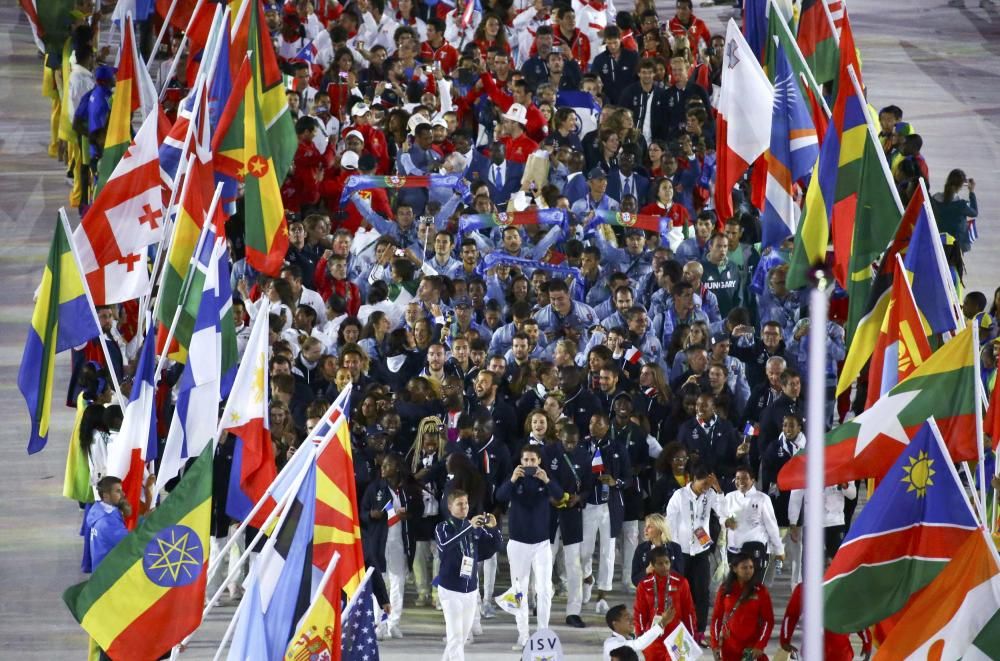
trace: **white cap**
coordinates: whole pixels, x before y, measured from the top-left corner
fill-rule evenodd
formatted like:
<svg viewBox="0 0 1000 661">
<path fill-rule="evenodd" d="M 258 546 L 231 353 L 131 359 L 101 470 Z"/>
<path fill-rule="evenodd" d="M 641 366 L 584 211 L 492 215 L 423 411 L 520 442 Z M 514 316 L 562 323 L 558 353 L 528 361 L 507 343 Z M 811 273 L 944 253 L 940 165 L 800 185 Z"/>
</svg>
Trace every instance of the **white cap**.
<svg viewBox="0 0 1000 661">
<path fill-rule="evenodd" d="M 505 119 L 507 119 L 522 125 L 526 125 L 527 119 L 527 109 L 522 105 L 514 102 L 502 116 Z"/>
<path fill-rule="evenodd" d="M 345 141 L 352 136 L 355 137 L 363 143 L 365 142 L 363 134 L 359 131 L 355 129 L 351 129 L 344 136 Z"/>
<path fill-rule="evenodd" d="M 359 158 L 358 154 L 352 151 L 347 151 L 342 154 L 340 164 L 342 169 L 349 170 L 357 170 L 358 166 Z"/>
<path fill-rule="evenodd" d="M 416 127 L 422 124 L 430 124 L 430 120 L 422 114 L 418 113 L 411 116 L 408 121 L 407 126 L 408 133 L 412 134 L 415 131 Z"/>
<path fill-rule="evenodd" d="M 433 120 L 432 125 L 434 127 L 439 127 L 448 128 L 448 124 L 447 121 L 440 117 Z"/>
<path fill-rule="evenodd" d="M 362 116 L 368 113 L 371 109 L 367 104 L 361 103 L 356 103 L 352 108 L 350 113 L 352 117 Z"/>
</svg>

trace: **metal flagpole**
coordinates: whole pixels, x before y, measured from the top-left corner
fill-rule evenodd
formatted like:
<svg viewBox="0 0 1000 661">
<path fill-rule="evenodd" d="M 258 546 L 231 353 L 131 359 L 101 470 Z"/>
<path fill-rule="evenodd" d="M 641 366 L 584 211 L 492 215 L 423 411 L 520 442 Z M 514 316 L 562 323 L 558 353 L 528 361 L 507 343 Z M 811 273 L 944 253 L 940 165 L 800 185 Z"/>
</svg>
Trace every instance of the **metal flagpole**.
<svg viewBox="0 0 1000 661">
<path fill-rule="evenodd" d="M 803 646 L 810 658 L 818 658 L 824 645 L 822 580 L 824 569 L 824 511 L 825 467 L 826 368 L 828 303 L 826 274 L 817 268 L 809 300 L 810 306 L 808 346 L 807 421 L 807 477 L 805 501 L 805 525 L 803 545 L 804 610 L 805 620 Z"/>
<path fill-rule="evenodd" d="M 177 6 L 178 0 L 172 0 L 170 5 L 163 19 L 163 23 L 152 48 L 149 58 L 146 64 L 147 71 L 149 70 L 156 57 L 158 49 L 162 43 L 164 37 Z M 201 3 L 200 1 L 194 12 L 196 12 Z"/>
<path fill-rule="evenodd" d="M 76 249 L 72 231 L 64 207 L 59 209 L 59 217 L 66 235 L 75 264 L 79 272 L 82 286 L 88 301 L 88 307 L 99 330 L 99 340 L 108 368 L 108 372 L 115 391 L 119 406 L 124 412 L 127 402 L 124 396 L 111 358 L 104 332 L 101 328 L 100 321 L 83 267 Z"/>
<path fill-rule="evenodd" d="M 204 0 L 198 0 L 187 25 L 177 51 L 166 74 L 161 82 L 160 99 L 162 101 L 166 93 L 168 83 L 175 72 L 178 64 L 179 58 L 188 42 L 188 35 L 192 27 L 194 21 Z M 151 56 L 151 61 L 155 54 L 154 52 Z M 217 7 L 216 13 L 220 10 Z"/>
<path fill-rule="evenodd" d="M 351 610 L 357 602 L 358 598 L 366 584 L 369 581 L 374 570 L 374 567 L 368 567 L 364 576 L 354 593 L 346 604 L 341 614 L 341 619 L 342 625 L 345 623 Z"/>
</svg>

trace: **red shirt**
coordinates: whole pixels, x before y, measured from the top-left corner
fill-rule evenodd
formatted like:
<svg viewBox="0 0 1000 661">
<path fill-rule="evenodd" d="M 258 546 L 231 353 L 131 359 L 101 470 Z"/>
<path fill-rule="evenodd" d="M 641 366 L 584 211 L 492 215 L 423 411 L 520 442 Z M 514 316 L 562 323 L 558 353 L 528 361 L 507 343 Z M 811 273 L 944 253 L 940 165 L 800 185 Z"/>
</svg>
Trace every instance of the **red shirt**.
<svg viewBox="0 0 1000 661">
<path fill-rule="evenodd" d="M 527 135 L 527 133 L 522 133 L 521 137 L 515 138 L 508 136 L 499 139 L 505 146 L 507 160 L 517 163 L 525 164 L 529 155 L 538 149 L 538 144 Z"/>
<path fill-rule="evenodd" d="M 772 603 L 768 590 L 762 585 L 755 586 L 749 598 L 741 602 L 740 598 L 743 588 L 736 582 L 727 591 L 724 586 L 719 589 L 712 614 L 711 627 L 711 639 L 713 648 L 721 647 L 723 661 L 741 661 L 746 649 L 766 649 L 774 624 L 774 616 Z"/>
<path fill-rule="evenodd" d="M 532 103 L 527 106 L 525 133 L 533 140 L 540 143 L 547 134 L 547 122 L 537 106 Z M 499 88 L 490 74 L 484 72 L 481 76 L 484 89 L 493 103 L 503 112 L 507 111 L 514 102 L 513 96 L 506 93 L 503 89 Z"/>
<path fill-rule="evenodd" d="M 285 183 L 282 187 L 282 197 L 286 209 L 297 213 L 303 205 L 315 204 L 319 199 L 320 194 L 319 183 L 320 170 L 323 163 L 323 156 L 311 140 L 305 141 L 300 141 L 293 160 L 293 171 L 287 178 Z"/>
<path fill-rule="evenodd" d="M 459 54 L 455 47 L 447 42 L 443 42 L 441 46 L 436 49 L 427 41 L 421 43 L 420 55 L 420 59 L 427 62 L 439 62 L 442 70 L 446 75 L 450 75 L 453 70 L 458 64 Z"/>
<path fill-rule="evenodd" d="M 586 72 L 590 62 L 590 42 L 588 37 L 582 33 L 579 29 L 575 29 L 570 37 L 564 37 L 558 25 L 553 25 L 554 45 L 560 46 L 564 53 L 568 51 L 572 57 L 578 64 L 582 72 Z"/>
<path fill-rule="evenodd" d="M 636 595 L 634 607 L 634 618 L 635 634 L 639 636 L 646 632 L 659 620 L 659 616 L 665 611 L 668 598 L 672 603 L 675 613 L 673 620 L 664 628 L 664 633 L 642 651 L 648 661 L 660 661 L 670 659 L 663 641 L 681 622 L 692 632 L 696 631 L 696 621 L 695 608 L 688 581 L 673 571 L 668 577 L 660 577 L 654 573 L 641 580 L 636 587 Z"/>
<path fill-rule="evenodd" d="M 348 280 L 334 280 L 330 274 L 327 265 L 327 259 L 324 255 L 317 264 L 314 273 L 314 283 L 316 290 L 326 302 L 333 293 L 336 293 L 344 298 L 347 306 L 346 311 L 348 315 L 356 316 L 361 304 L 361 297 L 357 285 Z"/>
<path fill-rule="evenodd" d="M 850 661 L 855 657 L 849 634 L 841 634 L 824 629 L 824 649 L 823 658 L 827 661 Z M 802 584 L 798 583 L 794 588 L 787 606 L 780 633 L 780 645 L 785 646 L 790 645 L 794 631 L 802 613 Z M 863 646 L 862 653 L 869 653 L 871 649 L 871 633 L 865 629 L 857 632 L 862 641 Z"/>
<path fill-rule="evenodd" d="M 670 216 L 673 226 L 680 227 L 690 223 L 689 213 L 685 207 L 677 202 L 673 202 L 669 208 L 665 208 L 658 202 L 651 202 L 645 206 L 640 210 L 640 214 L 647 214 L 663 216 Z"/>
<path fill-rule="evenodd" d="M 710 46 L 711 40 L 711 35 L 704 21 L 692 15 L 690 25 L 686 28 L 675 15 L 669 22 L 668 27 L 669 32 L 674 35 L 678 35 L 687 34 L 692 49 L 699 50 L 700 48 L 699 42 L 703 42 L 705 47 Z"/>
</svg>

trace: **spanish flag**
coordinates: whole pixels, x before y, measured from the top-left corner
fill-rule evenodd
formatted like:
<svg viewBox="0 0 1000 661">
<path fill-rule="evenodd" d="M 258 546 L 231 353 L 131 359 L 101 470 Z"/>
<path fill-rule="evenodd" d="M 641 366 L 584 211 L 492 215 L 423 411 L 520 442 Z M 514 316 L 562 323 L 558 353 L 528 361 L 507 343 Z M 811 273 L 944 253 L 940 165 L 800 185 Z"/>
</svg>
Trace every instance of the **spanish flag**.
<svg viewBox="0 0 1000 661">
<path fill-rule="evenodd" d="M 331 578 L 340 556 L 335 555 L 323 577 L 312 604 L 306 613 L 289 643 L 285 656 L 286 661 L 308 661 L 325 658 L 334 659 L 339 658 L 341 651 L 341 585 Z"/>
<path fill-rule="evenodd" d="M 56 223 L 55 232 L 37 296 L 18 376 L 18 386 L 25 399 L 31 419 L 31 431 L 28 444 L 28 454 L 36 453 L 45 447 L 49 430 L 53 380 L 56 354 L 84 343 L 98 336 L 100 332 L 77 262 L 73 254 L 66 224 L 61 217 Z"/>
<path fill-rule="evenodd" d="M 244 206 L 247 260 L 251 266 L 266 275 L 278 276 L 288 247 L 287 223 L 281 196 L 279 181 L 263 117 L 261 102 L 254 92 L 258 71 L 248 56 L 244 61 L 234 81 L 233 92 L 223 112 L 213 145 L 216 156 L 215 168 L 227 175 L 241 179 L 245 184 Z"/>
<path fill-rule="evenodd" d="M 162 656 L 200 625 L 206 587 L 206 575 L 209 556 L 212 492 L 213 444 L 209 443 L 162 505 L 145 518 L 139 527 L 116 545 L 95 570 L 90 579 L 66 590 L 62 598 L 80 625 L 112 659 L 152 660 Z"/>
</svg>

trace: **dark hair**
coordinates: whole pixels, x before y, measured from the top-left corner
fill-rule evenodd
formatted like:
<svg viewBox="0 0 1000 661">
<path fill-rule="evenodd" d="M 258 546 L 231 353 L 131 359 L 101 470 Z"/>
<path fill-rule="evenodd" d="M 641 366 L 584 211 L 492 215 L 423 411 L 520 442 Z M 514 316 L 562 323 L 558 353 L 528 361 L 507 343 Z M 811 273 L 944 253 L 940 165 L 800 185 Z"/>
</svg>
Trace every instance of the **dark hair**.
<svg viewBox="0 0 1000 661">
<path fill-rule="evenodd" d="M 627 611 L 627 606 L 623 604 L 619 604 L 611 607 L 606 614 L 606 622 L 609 628 L 613 628 L 613 623 L 619 620 Z"/>
<path fill-rule="evenodd" d="M 90 404 L 84 411 L 81 417 L 79 429 L 79 438 L 80 446 L 84 452 L 88 452 L 93 442 L 94 433 L 100 431 L 108 431 L 104 421 L 104 406 L 99 404 Z"/>
<path fill-rule="evenodd" d="M 753 561 L 752 556 L 743 552 L 738 552 L 730 563 L 730 571 L 720 587 L 720 590 L 728 593 L 738 581 L 735 569 L 740 564 L 746 561 Z M 751 597 L 756 590 L 758 585 L 756 578 L 752 578 L 743 588 L 737 602 L 737 607 Z"/>
<path fill-rule="evenodd" d="M 670 559 L 670 555 L 665 546 L 657 546 L 659 547 L 654 547 L 649 551 L 648 558 L 648 562 L 650 565 L 655 564 L 656 560 L 660 558 L 665 558 Z"/>
<path fill-rule="evenodd" d="M 97 488 L 99 496 L 102 496 L 106 494 L 117 484 L 121 484 L 122 480 L 115 476 L 105 476 L 98 481 Z"/>
</svg>

